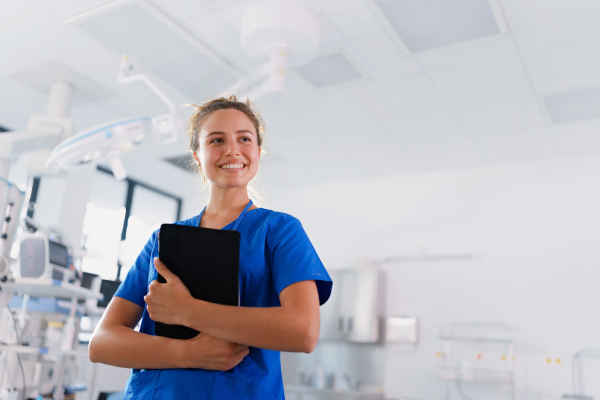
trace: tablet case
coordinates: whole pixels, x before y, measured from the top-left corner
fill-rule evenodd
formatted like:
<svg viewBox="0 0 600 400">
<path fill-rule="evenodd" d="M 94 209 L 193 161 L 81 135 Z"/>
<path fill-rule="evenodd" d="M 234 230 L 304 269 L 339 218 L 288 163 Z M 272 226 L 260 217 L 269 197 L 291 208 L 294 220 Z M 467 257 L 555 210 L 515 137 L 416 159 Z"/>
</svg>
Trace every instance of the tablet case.
<svg viewBox="0 0 600 400">
<path fill-rule="evenodd" d="M 159 233 L 159 257 L 169 270 L 179 277 L 189 290 L 192 297 L 214 303 L 235 306 L 239 306 L 239 261 L 240 233 L 233 230 L 221 230 L 182 225 L 162 224 Z M 178 339 L 189 339 L 195 337 L 199 332 L 191 328 L 179 325 L 170 325 L 155 321 L 155 335 Z M 166 283 L 165 279 L 159 274 L 157 282 Z"/>
</svg>

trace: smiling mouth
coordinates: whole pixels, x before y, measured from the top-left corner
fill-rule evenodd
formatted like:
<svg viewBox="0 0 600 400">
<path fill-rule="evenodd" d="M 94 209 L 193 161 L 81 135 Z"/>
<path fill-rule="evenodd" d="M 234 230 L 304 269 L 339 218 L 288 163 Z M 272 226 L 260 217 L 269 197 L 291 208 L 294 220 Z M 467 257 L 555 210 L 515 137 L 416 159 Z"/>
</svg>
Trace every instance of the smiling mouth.
<svg viewBox="0 0 600 400">
<path fill-rule="evenodd" d="M 225 164 L 220 166 L 221 169 L 238 170 L 242 169 L 247 165 L 243 164 Z"/>
</svg>

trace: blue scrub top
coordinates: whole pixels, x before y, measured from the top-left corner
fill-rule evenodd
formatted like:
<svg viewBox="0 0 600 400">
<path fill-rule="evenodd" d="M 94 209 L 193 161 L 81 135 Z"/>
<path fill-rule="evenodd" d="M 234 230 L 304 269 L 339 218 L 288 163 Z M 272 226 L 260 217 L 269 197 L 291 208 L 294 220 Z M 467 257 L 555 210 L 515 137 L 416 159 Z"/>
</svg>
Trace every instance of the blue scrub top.
<svg viewBox="0 0 600 400">
<path fill-rule="evenodd" d="M 330 297 L 332 281 L 298 219 L 286 214 L 261 208 L 242 213 L 237 229 L 241 235 L 239 268 L 240 276 L 241 307 L 280 307 L 279 295 L 284 288 L 298 281 L 312 280 L 316 282 L 321 306 Z M 280 361 L 280 352 L 250 347 L 250 352 L 239 365 L 228 371 L 193 369 L 133 370 L 126 387 L 124 399 L 196 399 L 200 400 L 243 399 L 271 400 L 284 398 Z M 149 283 L 157 278 L 157 272 L 153 264 L 154 257 L 158 257 L 157 231 L 155 230 L 115 294 L 144 308 L 140 332 L 153 335 L 155 323 L 149 317 L 143 298 L 148 292 Z M 175 224 L 198 226 L 202 214 Z M 235 221 L 222 229 L 233 229 Z"/>
</svg>

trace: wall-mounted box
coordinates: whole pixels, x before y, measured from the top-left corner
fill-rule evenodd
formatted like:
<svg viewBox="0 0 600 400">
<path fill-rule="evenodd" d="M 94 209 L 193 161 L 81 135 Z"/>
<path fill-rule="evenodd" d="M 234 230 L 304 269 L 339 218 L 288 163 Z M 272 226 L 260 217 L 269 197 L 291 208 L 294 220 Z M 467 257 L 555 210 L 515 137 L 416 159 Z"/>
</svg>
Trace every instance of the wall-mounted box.
<svg viewBox="0 0 600 400">
<path fill-rule="evenodd" d="M 401 317 L 390 317 L 384 318 L 382 322 L 383 328 L 383 342 L 386 344 L 395 344 L 416 345 L 418 341 L 418 317 L 403 316 Z"/>
<path fill-rule="evenodd" d="M 384 285 L 383 274 L 381 270 L 364 268 L 365 269 L 353 269 L 333 270 L 329 272 L 334 282 L 331 296 L 327 303 L 321 307 L 321 325 L 320 340 L 336 340 L 365 343 L 375 343 L 380 341 L 380 321 L 383 314 Z"/>
</svg>

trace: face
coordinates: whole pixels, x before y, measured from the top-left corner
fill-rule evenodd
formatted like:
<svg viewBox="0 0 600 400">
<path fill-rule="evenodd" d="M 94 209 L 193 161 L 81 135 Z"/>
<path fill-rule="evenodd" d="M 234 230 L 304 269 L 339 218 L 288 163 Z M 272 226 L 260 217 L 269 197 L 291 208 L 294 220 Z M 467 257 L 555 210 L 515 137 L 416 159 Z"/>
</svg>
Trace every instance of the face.
<svg viewBox="0 0 600 400">
<path fill-rule="evenodd" d="M 258 146 L 257 133 L 252 122 L 243 112 L 232 109 L 214 111 L 205 120 L 199 134 L 199 147 L 198 152 L 194 153 L 194 157 L 201 167 L 205 176 L 210 183 L 219 187 L 228 188 L 244 187 L 254 178 L 258 170 L 261 149 Z"/>
</svg>

